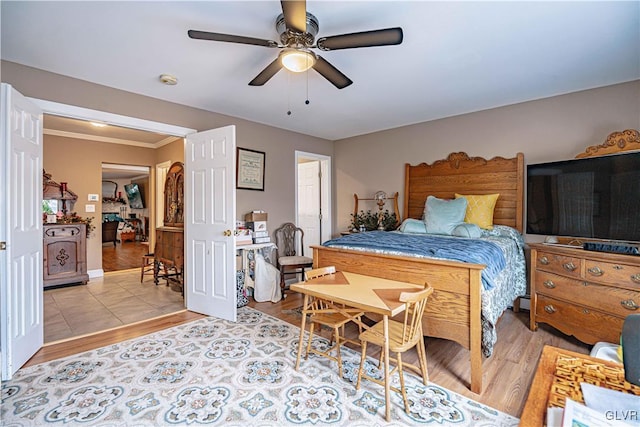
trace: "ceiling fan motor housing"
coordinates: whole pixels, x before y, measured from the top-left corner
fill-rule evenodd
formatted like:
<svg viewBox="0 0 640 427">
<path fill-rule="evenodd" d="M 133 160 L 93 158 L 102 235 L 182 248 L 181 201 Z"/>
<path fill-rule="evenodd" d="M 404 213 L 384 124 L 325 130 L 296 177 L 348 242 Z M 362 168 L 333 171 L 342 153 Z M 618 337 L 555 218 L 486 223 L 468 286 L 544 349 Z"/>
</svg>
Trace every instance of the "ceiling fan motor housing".
<svg viewBox="0 0 640 427">
<path fill-rule="evenodd" d="M 276 30 L 280 36 L 280 40 L 283 45 L 290 47 L 311 47 L 319 31 L 319 26 L 318 19 L 312 14 L 306 11 L 306 33 L 300 33 L 286 27 L 284 14 L 280 14 L 276 19 Z"/>
</svg>

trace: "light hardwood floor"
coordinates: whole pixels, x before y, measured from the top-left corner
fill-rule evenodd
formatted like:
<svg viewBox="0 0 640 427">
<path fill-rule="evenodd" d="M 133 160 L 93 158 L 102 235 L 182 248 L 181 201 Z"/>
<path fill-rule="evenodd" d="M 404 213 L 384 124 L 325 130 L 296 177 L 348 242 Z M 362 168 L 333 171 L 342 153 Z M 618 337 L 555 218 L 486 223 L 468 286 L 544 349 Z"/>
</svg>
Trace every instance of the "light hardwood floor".
<svg viewBox="0 0 640 427">
<path fill-rule="evenodd" d="M 528 329 L 528 311 L 516 313 L 508 309 L 498 323 L 498 341 L 495 347 L 493 356 L 483 361 L 483 393 L 478 395 L 469 391 L 469 352 L 457 344 L 445 340 L 426 338 L 427 358 L 430 381 L 475 400 L 518 417 L 522 411 L 543 346 L 547 344 L 585 354 L 591 350 L 589 346 L 542 325 L 536 333 Z M 26 365 L 30 365 L 40 363 L 139 336 L 196 319 L 203 316 L 186 311 L 101 333 L 44 346 Z M 278 303 L 257 303 L 252 300 L 249 306 L 298 326 L 301 318 L 295 310 L 302 305 L 302 297 L 292 292 L 288 298 Z M 354 338 L 357 334 L 357 328 L 351 324 L 347 333 Z M 416 352 L 409 352 L 404 359 L 410 362 L 416 359 Z M 329 338 L 330 331 L 323 330 L 322 334 Z M 377 352 L 373 351 L 369 354 L 377 356 Z"/>
</svg>

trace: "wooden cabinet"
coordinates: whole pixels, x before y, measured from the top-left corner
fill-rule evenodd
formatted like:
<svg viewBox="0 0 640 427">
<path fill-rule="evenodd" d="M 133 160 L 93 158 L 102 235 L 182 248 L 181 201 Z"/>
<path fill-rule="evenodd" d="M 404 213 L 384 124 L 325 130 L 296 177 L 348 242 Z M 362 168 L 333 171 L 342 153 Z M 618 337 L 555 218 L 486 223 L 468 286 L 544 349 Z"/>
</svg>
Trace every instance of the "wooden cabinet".
<svg viewBox="0 0 640 427">
<path fill-rule="evenodd" d="M 536 331 L 538 323 L 546 323 L 566 334 L 571 335 L 586 343 L 593 344 L 599 341 L 619 342 L 624 319 L 627 315 L 640 312 L 640 257 L 636 256 L 586 251 L 581 248 L 558 245 L 531 244 L 531 297 L 530 328 Z"/>
<path fill-rule="evenodd" d="M 161 227 L 156 230 L 156 236 L 155 259 L 169 269 L 175 269 L 175 273 L 165 278 L 171 279 L 173 289 L 177 291 L 182 291 L 182 281 L 184 262 L 184 232 L 183 228 L 175 227 Z M 158 283 L 159 271 L 154 276 L 156 284 Z"/>
<path fill-rule="evenodd" d="M 80 223 L 73 224 L 44 224 L 43 229 L 43 239 L 44 243 L 43 258 L 44 263 L 43 282 L 45 288 L 50 286 L 77 283 L 86 284 L 89 279 L 87 272 L 86 255 L 86 224 Z"/>
<path fill-rule="evenodd" d="M 154 280 L 158 285 L 158 278 L 163 277 L 169 279 L 173 290 L 183 292 L 184 242 L 184 168 L 182 162 L 175 162 L 170 166 L 165 180 L 164 191 L 164 226 L 156 229 L 155 263 Z M 161 263 L 164 267 L 164 274 L 160 275 L 158 270 Z M 171 268 L 174 273 L 167 273 Z"/>
</svg>

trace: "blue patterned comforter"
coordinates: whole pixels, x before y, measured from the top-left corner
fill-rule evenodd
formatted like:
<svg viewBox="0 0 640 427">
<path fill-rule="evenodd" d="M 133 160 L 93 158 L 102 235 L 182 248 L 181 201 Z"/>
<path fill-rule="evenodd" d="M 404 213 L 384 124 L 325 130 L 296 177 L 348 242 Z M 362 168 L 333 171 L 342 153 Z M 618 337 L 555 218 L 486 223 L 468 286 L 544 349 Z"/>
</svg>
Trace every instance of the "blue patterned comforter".
<svg viewBox="0 0 640 427">
<path fill-rule="evenodd" d="M 323 246 L 333 247 L 335 246 L 366 250 L 391 254 L 405 254 L 420 257 L 438 258 L 486 265 L 482 272 L 482 282 L 484 289 L 493 289 L 495 278 L 506 265 L 506 259 L 500 247 L 496 244 L 490 241 L 478 239 L 452 238 L 436 235 L 378 231 L 373 231 L 364 233 L 355 233 L 325 242 Z"/>
<path fill-rule="evenodd" d="M 500 316 L 514 301 L 519 296 L 526 294 L 526 271 L 524 253 L 524 242 L 519 232 L 511 227 L 496 225 L 493 230 L 484 230 L 480 239 L 471 239 L 459 237 L 395 232 L 376 232 L 356 233 L 327 241 L 322 245 L 349 249 L 397 255 L 404 255 L 429 258 L 443 259 L 482 264 L 487 266 L 482 273 L 483 288 L 481 290 L 482 351 L 485 356 L 491 356 L 497 337 L 495 326 Z M 384 239 L 391 245 L 381 244 L 381 235 L 388 235 Z"/>
</svg>

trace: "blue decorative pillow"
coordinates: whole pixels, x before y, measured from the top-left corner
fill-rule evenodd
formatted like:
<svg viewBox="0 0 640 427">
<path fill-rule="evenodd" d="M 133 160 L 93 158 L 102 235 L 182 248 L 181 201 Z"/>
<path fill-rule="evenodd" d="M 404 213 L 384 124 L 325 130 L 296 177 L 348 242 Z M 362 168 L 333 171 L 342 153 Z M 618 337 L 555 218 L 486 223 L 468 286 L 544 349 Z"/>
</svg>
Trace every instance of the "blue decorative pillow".
<svg viewBox="0 0 640 427">
<path fill-rule="evenodd" d="M 427 233 L 425 222 L 421 220 L 409 218 L 404 220 L 399 228 L 399 231 L 405 233 Z"/>
<path fill-rule="evenodd" d="M 471 238 L 480 238 L 482 234 L 482 229 L 478 225 L 469 223 L 461 223 L 455 227 L 452 233 L 453 236 Z"/>
<path fill-rule="evenodd" d="M 465 217 L 467 206 L 467 200 L 464 198 L 446 200 L 437 198 L 433 196 L 428 196 L 425 206 L 425 216 L 424 220 L 428 234 L 440 234 L 451 235 L 456 226 L 463 222 Z"/>
</svg>

